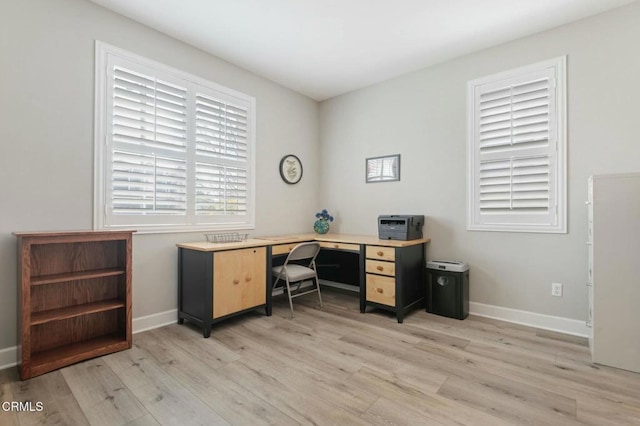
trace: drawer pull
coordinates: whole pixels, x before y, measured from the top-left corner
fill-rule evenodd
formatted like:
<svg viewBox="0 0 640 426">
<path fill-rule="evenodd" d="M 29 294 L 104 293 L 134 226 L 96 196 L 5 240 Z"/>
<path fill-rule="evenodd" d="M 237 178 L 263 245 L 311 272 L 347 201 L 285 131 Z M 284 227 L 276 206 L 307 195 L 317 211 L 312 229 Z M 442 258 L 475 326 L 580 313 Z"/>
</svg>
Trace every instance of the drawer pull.
<svg viewBox="0 0 640 426">
<path fill-rule="evenodd" d="M 250 282 L 252 279 L 252 277 L 251 276 L 247 276 L 245 279 L 246 282 Z"/>
<path fill-rule="evenodd" d="M 376 288 L 376 291 L 379 293 L 383 293 L 383 289 L 381 288 Z"/>
<path fill-rule="evenodd" d="M 378 251 L 377 254 L 379 256 L 383 256 L 384 253 L 382 251 Z"/>
<path fill-rule="evenodd" d="M 235 285 L 239 284 L 240 280 L 236 279 L 234 279 L 233 282 L 234 286 Z"/>
<path fill-rule="evenodd" d="M 385 269 L 381 266 L 377 266 L 376 270 L 377 269 L 378 271 L 382 271 Z"/>
</svg>

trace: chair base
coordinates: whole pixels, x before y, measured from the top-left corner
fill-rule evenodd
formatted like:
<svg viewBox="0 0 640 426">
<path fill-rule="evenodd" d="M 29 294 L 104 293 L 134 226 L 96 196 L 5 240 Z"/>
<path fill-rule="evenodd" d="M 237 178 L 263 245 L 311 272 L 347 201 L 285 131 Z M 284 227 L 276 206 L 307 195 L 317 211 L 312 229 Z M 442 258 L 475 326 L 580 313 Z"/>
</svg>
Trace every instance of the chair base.
<svg viewBox="0 0 640 426">
<path fill-rule="evenodd" d="M 294 298 L 302 296 L 316 292 L 318 293 L 319 304 L 322 309 L 323 305 L 320 288 L 319 281 L 317 278 L 310 280 L 315 283 L 315 288 L 301 292 L 299 292 L 301 285 L 309 280 L 298 282 L 297 286 L 293 292 L 291 290 L 292 284 L 285 280 L 285 286 L 282 287 L 284 293 L 286 293 L 288 297 L 291 313 L 291 318 L 295 317 L 293 306 L 293 300 Z"/>
</svg>

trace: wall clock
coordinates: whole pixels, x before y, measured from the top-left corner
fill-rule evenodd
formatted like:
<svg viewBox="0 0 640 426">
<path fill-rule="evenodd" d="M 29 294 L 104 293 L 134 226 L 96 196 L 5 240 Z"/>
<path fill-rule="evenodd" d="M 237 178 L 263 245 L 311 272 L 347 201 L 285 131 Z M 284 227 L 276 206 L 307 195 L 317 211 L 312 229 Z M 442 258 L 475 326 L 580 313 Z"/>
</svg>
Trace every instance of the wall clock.
<svg viewBox="0 0 640 426">
<path fill-rule="evenodd" d="M 280 174 L 283 180 L 288 184 L 295 184 L 299 182 L 302 178 L 303 170 L 302 164 L 300 160 L 297 156 L 290 154 L 286 155 L 281 159 L 279 168 Z"/>
</svg>

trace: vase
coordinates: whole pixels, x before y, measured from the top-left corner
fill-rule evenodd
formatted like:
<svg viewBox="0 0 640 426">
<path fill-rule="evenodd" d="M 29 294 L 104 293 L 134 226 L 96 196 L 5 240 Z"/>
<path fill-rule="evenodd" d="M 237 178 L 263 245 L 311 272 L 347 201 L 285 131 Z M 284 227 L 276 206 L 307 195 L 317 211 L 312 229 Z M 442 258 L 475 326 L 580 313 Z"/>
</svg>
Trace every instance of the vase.
<svg viewBox="0 0 640 426">
<path fill-rule="evenodd" d="M 319 234 L 325 234 L 329 231 L 330 225 L 328 221 L 323 219 L 319 219 L 315 221 L 314 226 L 314 231 Z"/>
</svg>

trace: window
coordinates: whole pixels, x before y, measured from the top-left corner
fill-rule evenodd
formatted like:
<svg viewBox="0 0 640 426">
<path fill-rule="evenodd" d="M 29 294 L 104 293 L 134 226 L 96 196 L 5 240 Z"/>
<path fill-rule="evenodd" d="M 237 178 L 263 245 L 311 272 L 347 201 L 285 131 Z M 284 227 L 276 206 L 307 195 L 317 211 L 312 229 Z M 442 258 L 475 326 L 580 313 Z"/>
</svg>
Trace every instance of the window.
<svg viewBox="0 0 640 426">
<path fill-rule="evenodd" d="M 475 230 L 566 233 L 566 149 L 565 112 L 565 56 L 525 67 L 471 81 L 468 86 L 468 229 Z"/>
<path fill-rule="evenodd" d="M 254 193 L 255 99 L 227 88 L 97 41 L 96 46 L 96 130 L 95 227 L 99 229 L 130 227 L 152 231 L 215 229 L 246 229 L 254 227 Z"/>
</svg>

